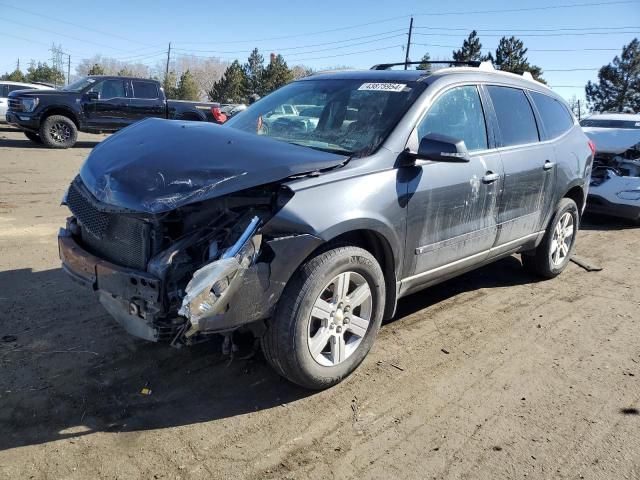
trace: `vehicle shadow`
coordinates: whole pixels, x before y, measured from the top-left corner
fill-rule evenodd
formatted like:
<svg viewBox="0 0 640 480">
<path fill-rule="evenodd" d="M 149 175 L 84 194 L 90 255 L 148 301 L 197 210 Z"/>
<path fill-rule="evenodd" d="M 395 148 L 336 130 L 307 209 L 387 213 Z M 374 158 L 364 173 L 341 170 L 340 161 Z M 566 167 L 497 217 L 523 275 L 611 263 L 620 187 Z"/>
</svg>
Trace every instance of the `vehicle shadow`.
<svg viewBox="0 0 640 480">
<path fill-rule="evenodd" d="M 624 230 L 629 229 L 638 228 L 638 225 L 631 220 L 616 217 L 594 214 L 586 212 L 581 222 L 580 229 L 583 230 L 610 231 Z"/>
<path fill-rule="evenodd" d="M 42 145 L 37 144 L 32 142 L 25 137 L 24 140 L 20 139 L 12 139 L 0 138 L 0 147 L 15 148 L 26 148 L 41 149 L 46 150 L 47 148 Z M 95 141 L 79 141 L 71 148 L 86 148 L 91 149 L 100 143 L 101 140 L 97 140 Z"/>
<path fill-rule="evenodd" d="M 165 345 L 150 344 L 130 337 L 99 307 L 93 295 L 70 281 L 61 269 L 37 272 L 23 269 L 0 272 L 0 430 L 0 450 L 76 437 L 102 431 L 124 432 L 163 428 L 208 422 L 291 403 L 313 394 L 282 379 L 269 368 L 259 352 L 251 358 L 231 360 L 220 353 L 221 341 L 216 341 L 178 350 Z M 517 258 L 511 257 L 497 263 L 403 299 L 392 322 L 397 325 L 406 316 L 434 305 L 461 292 L 535 282 L 534 278 L 524 273 Z M 150 390 L 149 396 L 142 393 L 143 387 Z"/>
</svg>

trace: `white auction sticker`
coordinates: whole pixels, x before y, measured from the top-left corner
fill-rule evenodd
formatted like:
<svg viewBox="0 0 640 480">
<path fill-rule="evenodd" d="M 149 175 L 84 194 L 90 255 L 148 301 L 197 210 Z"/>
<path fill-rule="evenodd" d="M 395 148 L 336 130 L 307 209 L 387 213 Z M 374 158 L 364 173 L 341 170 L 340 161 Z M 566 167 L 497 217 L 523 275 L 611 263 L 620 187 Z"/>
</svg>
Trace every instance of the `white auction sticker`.
<svg viewBox="0 0 640 480">
<path fill-rule="evenodd" d="M 365 83 L 359 87 L 358 90 L 365 91 L 381 91 L 396 92 L 400 92 L 404 90 L 407 84 L 395 83 Z"/>
</svg>

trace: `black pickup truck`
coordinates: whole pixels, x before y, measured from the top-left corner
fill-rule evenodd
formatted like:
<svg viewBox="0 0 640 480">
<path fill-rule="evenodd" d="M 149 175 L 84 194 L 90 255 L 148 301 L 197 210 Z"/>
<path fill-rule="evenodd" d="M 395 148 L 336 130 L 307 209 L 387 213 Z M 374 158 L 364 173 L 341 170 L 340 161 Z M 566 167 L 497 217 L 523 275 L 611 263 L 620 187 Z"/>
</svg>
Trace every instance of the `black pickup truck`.
<svg viewBox="0 0 640 480">
<path fill-rule="evenodd" d="M 59 90 L 24 90 L 13 92 L 9 95 L 6 119 L 8 123 L 21 129 L 31 141 L 53 148 L 70 148 L 76 143 L 78 131 L 93 133 L 114 132 L 140 120 L 151 117 L 170 119 L 224 123 L 226 116 L 220 110 L 220 104 L 172 100 L 167 100 L 159 82 L 145 79 L 113 76 L 87 76 Z"/>
</svg>

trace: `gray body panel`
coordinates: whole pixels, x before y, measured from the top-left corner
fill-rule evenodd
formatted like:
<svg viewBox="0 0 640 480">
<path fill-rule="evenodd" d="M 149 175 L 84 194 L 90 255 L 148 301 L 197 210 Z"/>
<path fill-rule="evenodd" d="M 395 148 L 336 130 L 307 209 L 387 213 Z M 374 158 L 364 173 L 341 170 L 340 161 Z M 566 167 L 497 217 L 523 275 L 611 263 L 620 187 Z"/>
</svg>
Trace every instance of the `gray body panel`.
<svg viewBox="0 0 640 480">
<path fill-rule="evenodd" d="M 367 157 L 346 159 L 315 153 L 316 157 L 332 161 L 312 168 L 282 169 L 283 179 L 251 171 L 269 182 L 279 181 L 292 195 L 260 229 L 260 234 L 272 242 L 273 258 L 260 261 L 246 271 L 245 290 L 255 308 L 247 310 L 248 305 L 240 306 L 225 319 L 211 320 L 210 331 L 228 330 L 271 315 L 286 284 L 301 264 L 326 243 L 345 234 L 373 235 L 381 241 L 387 287 L 387 317 L 393 313 L 397 298 L 513 253 L 534 248 L 539 244 L 561 198 L 570 193 L 582 206 L 586 197 L 592 157 L 587 140 L 574 118 L 572 127 L 558 138 L 548 140 L 539 112 L 533 108 L 542 138 L 533 144 L 503 148 L 491 101 L 485 91 L 487 85 L 509 86 L 542 93 L 565 103 L 556 94 L 542 85 L 515 75 L 488 72 L 475 68 L 441 69 L 433 74 L 414 71 L 380 71 L 344 72 L 312 76 L 311 79 L 344 78 L 383 82 L 422 81 L 429 86 L 408 110 L 377 151 Z M 403 161 L 409 152 L 416 152 L 418 146 L 417 125 L 436 99 L 450 88 L 474 84 L 479 89 L 487 125 L 488 149 L 470 153 L 470 162 Z M 304 158 L 304 148 L 260 140 L 261 147 L 270 147 L 267 153 L 282 163 L 281 155 Z M 260 178 L 252 178 L 243 188 L 260 185 Z M 251 135 L 238 135 L 233 137 L 251 144 Z M 219 191 L 211 197 L 229 193 Z M 230 155 L 229 166 L 236 160 Z M 105 147 L 102 155 L 110 155 Z"/>
</svg>

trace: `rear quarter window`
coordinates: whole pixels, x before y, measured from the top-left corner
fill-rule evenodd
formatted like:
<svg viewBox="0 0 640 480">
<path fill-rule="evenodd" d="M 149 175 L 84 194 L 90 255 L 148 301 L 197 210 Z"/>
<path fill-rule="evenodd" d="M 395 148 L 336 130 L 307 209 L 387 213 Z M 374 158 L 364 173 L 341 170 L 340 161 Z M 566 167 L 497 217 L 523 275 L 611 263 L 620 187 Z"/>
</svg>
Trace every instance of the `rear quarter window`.
<svg viewBox="0 0 640 480">
<path fill-rule="evenodd" d="M 565 107 L 558 100 L 543 94 L 536 92 L 529 92 L 541 116 L 545 131 L 550 139 L 557 138 L 572 128 L 574 123 L 573 119 Z"/>
<path fill-rule="evenodd" d="M 539 135 L 533 110 L 526 95 L 523 90 L 517 88 L 494 86 L 488 86 L 487 88 L 495 110 L 502 141 L 502 146 L 513 146 L 531 143 L 539 141 Z"/>
</svg>

